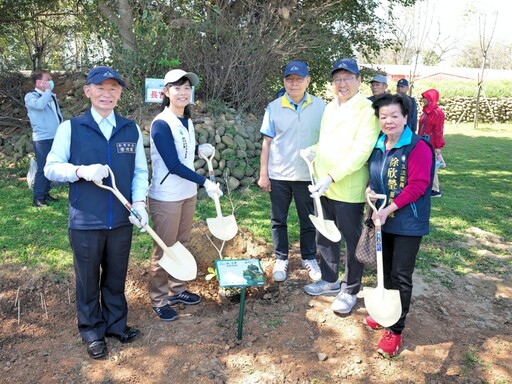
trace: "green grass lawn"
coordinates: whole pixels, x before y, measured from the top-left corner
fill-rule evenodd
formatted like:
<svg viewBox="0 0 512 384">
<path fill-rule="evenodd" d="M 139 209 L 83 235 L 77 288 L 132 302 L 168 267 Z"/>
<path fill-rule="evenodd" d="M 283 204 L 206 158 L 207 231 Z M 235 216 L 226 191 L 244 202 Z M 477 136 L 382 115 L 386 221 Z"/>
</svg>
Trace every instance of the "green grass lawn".
<svg viewBox="0 0 512 384">
<path fill-rule="evenodd" d="M 507 250 L 498 244 L 512 242 L 512 163 L 512 125 L 500 125 L 482 124 L 476 131 L 470 123 L 457 126 L 449 125 L 445 128 L 446 146 L 443 155 L 447 163 L 447 169 L 440 171 L 440 182 L 443 196 L 432 201 L 431 234 L 425 238 L 419 255 L 418 268 L 427 272 L 434 266 L 449 268 L 458 273 L 480 272 L 500 276 L 512 271 L 512 258 Z M 31 193 L 26 183 L 17 179 L 25 169 L 8 168 L 4 165 L 1 169 L 0 192 L 0 263 L 15 266 L 33 268 L 53 276 L 57 279 L 70 273 L 72 269 L 72 258 L 67 236 L 67 187 L 61 187 L 51 193 L 61 200 L 52 206 L 38 209 L 31 206 Z M 271 242 L 269 223 L 270 209 L 268 195 L 253 186 L 242 194 L 236 193 L 232 195 L 238 225 L 247 228 L 256 236 Z M 132 248 L 132 262 L 144 262 L 149 258 L 151 250 L 151 237 L 136 231 Z M 213 202 L 208 198 L 198 202 L 196 220 L 203 220 L 216 215 Z M 296 213 L 291 208 L 289 229 L 291 242 L 297 241 L 299 231 Z M 222 197 L 223 214 L 228 215 L 231 209 L 228 198 Z M 472 237 L 472 241 L 468 243 L 468 236 Z"/>
</svg>

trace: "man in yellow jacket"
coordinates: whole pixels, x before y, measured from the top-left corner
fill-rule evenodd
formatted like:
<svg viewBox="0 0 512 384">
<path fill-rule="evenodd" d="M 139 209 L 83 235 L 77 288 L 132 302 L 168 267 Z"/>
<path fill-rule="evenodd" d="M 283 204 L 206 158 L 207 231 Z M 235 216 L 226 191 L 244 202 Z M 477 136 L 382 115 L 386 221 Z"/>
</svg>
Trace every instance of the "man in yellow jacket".
<svg viewBox="0 0 512 384">
<path fill-rule="evenodd" d="M 339 275 L 341 241 L 332 242 L 318 232 L 317 244 L 321 257 L 322 280 L 304 287 L 305 292 L 314 296 L 340 292 L 332 304 L 333 311 L 344 314 L 350 313 L 355 304 L 360 287 L 364 266 L 355 259 L 355 251 L 361 232 L 366 189 L 369 177 L 367 162 L 378 137 L 380 128 L 370 101 L 359 92 L 361 78 L 357 62 L 353 59 L 345 58 L 336 61 L 331 71 L 333 87 L 336 98 L 326 106 L 322 119 L 318 144 L 302 151 L 310 160 L 315 158 L 315 171 L 318 181 L 315 185 L 310 186 L 310 193 L 320 193 L 325 220 L 333 220 L 342 235 L 346 246 L 345 252 L 346 258 L 344 276 L 340 284 Z"/>
</svg>

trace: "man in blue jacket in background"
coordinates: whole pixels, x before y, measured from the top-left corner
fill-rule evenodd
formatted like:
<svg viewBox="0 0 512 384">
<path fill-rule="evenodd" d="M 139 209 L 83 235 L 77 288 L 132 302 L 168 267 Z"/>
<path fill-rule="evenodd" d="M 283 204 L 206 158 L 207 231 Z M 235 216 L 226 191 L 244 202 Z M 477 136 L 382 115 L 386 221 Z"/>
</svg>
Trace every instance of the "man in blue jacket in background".
<svg viewBox="0 0 512 384">
<path fill-rule="evenodd" d="M 50 72 L 43 70 L 39 70 L 32 73 L 31 78 L 34 85 L 35 89 L 27 93 L 24 98 L 28 116 L 32 127 L 32 134 L 33 146 L 37 164 L 37 171 L 35 175 L 33 189 L 33 205 L 39 208 L 47 205 L 47 203 L 57 201 L 49 193 L 51 186 L 51 182 L 44 176 L 44 168 L 47 156 L 50 151 L 57 128 L 63 119 L 56 96 L 52 91 L 54 87 L 54 83 Z"/>
</svg>

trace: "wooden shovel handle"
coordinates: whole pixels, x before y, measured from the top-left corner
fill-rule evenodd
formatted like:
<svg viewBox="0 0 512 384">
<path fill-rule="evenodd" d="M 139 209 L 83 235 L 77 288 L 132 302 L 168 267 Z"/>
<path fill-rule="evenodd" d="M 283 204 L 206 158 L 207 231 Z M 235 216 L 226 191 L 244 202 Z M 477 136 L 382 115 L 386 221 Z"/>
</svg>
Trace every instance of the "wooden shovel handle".
<svg viewBox="0 0 512 384">
<path fill-rule="evenodd" d="M 215 182 L 214 170 L 213 169 L 212 161 L 214 157 L 215 153 L 215 147 L 210 157 L 205 156 L 201 153 L 199 153 L 200 158 L 204 159 L 207 163 L 209 173 L 209 177 L 210 181 Z"/>
<path fill-rule="evenodd" d="M 312 161 L 311 161 L 305 156 L 301 156 L 302 158 L 306 163 L 308 167 L 309 172 L 311 181 L 314 186 L 316 183 L 315 176 L 314 178 L 313 164 L 314 160 Z"/>
<path fill-rule="evenodd" d="M 129 212 L 135 216 L 140 222 L 142 218 L 139 213 L 132 206 L 129 202 L 121 193 L 116 186 L 114 173 L 108 165 L 107 166 L 111 179 L 112 187 L 107 186 L 100 182 L 93 181 L 99 187 L 108 190 L 114 194 L 126 208 Z M 166 251 L 168 247 L 147 223 L 143 227 L 163 250 Z"/>
<path fill-rule="evenodd" d="M 369 205 L 375 213 L 377 213 L 382 210 L 385 206 L 386 205 L 387 197 L 385 194 L 368 194 L 367 197 L 367 201 Z M 371 199 L 382 200 L 384 200 L 378 210 L 376 207 L 371 200 Z M 380 227 L 381 225 L 380 220 L 378 217 L 375 221 L 375 225 Z"/>
</svg>

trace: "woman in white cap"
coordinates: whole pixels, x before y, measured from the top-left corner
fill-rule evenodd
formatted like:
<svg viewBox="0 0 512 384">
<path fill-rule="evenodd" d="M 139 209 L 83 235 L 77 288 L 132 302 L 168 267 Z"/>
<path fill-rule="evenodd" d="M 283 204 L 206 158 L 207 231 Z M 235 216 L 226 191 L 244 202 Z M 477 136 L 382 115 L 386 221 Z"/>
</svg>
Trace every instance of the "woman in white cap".
<svg viewBox="0 0 512 384">
<path fill-rule="evenodd" d="M 194 171 L 194 158 L 196 147 L 194 127 L 191 118 L 190 103 L 192 95 L 192 87 L 198 84 L 198 78 L 196 74 L 178 69 L 173 69 L 165 75 L 163 93 L 162 110 L 154 119 L 151 126 L 150 150 L 152 163 L 152 177 L 149 192 L 149 208 L 155 231 L 169 247 L 179 241 L 186 245 L 190 239 L 197 194 L 197 184 L 204 186 L 209 196 L 213 198 L 214 194 L 222 195 L 219 185 L 214 183 Z M 186 290 L 185 283 L 169 275 L 158 263 L 164 251 L 154 242 L 149 275 L 149 295 L 153 309 L 162 321 L 174 321 L 179 315 L 171 306 L 178 303 L 193 305 L 200 302 L 200 296 Z M 211 156 L 214 148 L 211 144 L 202 144 L 196 149 L 205 156 Z"/>
</svg>

